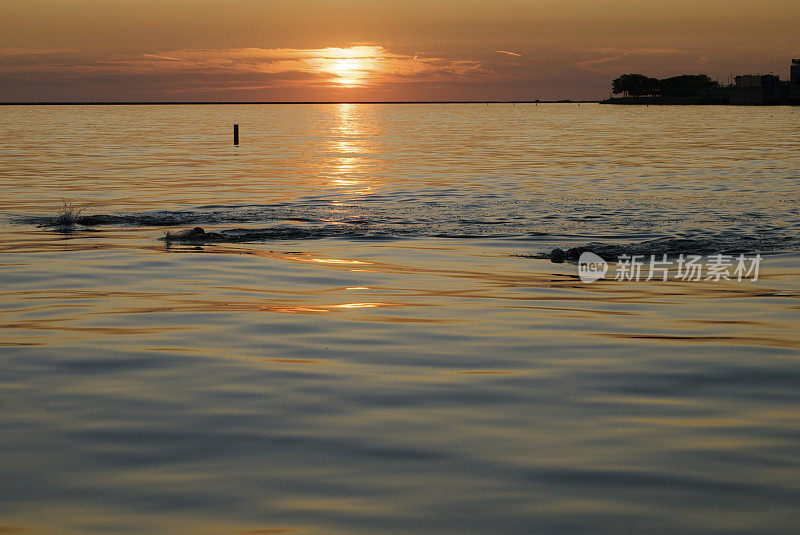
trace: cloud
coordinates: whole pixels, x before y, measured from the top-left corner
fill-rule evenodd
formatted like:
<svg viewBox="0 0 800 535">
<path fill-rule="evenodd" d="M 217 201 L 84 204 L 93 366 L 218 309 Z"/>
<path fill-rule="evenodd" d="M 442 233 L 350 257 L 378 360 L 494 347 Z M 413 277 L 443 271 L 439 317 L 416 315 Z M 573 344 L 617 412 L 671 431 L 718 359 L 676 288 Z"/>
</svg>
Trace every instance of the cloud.
<svg viewBox="0 0 800 535">
<path fill-rule="evenodd" d="M 20 48 L 0 47 L 0 57 L 9 56 L 31 56 L 44 55 L 67 54 L 72 54 L 78 51 L 74 49 L 32 49 Z"/>
<path fill-rule="evenodd" d="M 160 55 L 154 54 L 149 54 L 145 53 L 141 55 L 144 57 L 173 61 L 189 61 L 179 58 L 175 58 L 167 56 Z"/>
<path fill-rule="evenodd" d="M 1 62 L 0 72 L 13 73 L 53 73 L 89 76 L 116 75 L 180 75 L 193 76 L 229 74 L 232 78 L 236 75 L 260 75 L 263 84 L 306 85 L 325 85 L 337 87 L 360 87 L 376 85 L 387 81 L 396 82 L 424 80 L 429 81 L 452 80 L 467 76 L 474 77 L 492 74 L 475 61 L 451 58 L 427 57 L 418 53 L 412 56 L 392 52 L 381 46 L 359 45 L 345 48 L 331 47 L 315 49 L 264 48 L 190 49 L 159 51 L 131 56 L 100 57 L 81 56 L 73 51 L 69 58 L 59 58 L 59 62 L 28 61 L 19 54 L 13 54 L 13 61 Z"/>
<path fill-rule="evenodd" d="M 682 50 L 671 48 L 643 47 L 620 48 L 616 47 L 604 47 L 596 50 L 597 53 L 604 54 L 617 54 L 626 56 L 629 55 L 663 55 L 676 54 L 682 52 Z"/>
<path fill-rule="evenodd" d="M 518 53 L 504 50 L 496 50 L 495 52 L 497 53 L 521 57 L 523 55 Z"/>
<path fill-rule="evenodd" d="M 623 57 L 618 55 L 619 56 L 614 56 L 610 57 L 587 60 L 576 62 L 576 65 L 583 67 L 590 67 L 596 65 L 602 64 L 615 61 L 620 59 Z"/>
<path fill-rule="evenodd" d="M 629 48 L 607 47 L 603 47 L 593 50 L 594 53 L 608 55 L 605 57 L 576 61 L 575 64 L 578 68 L 595 72 L 608 72 L 613 67 L 605 64 L 614 64 L 613 69 L 626 68 L 640 68 L 654 56 L 659 57 L 680 55 L 689 51 L 672 48 L 638 47 Z"/>
</svg>

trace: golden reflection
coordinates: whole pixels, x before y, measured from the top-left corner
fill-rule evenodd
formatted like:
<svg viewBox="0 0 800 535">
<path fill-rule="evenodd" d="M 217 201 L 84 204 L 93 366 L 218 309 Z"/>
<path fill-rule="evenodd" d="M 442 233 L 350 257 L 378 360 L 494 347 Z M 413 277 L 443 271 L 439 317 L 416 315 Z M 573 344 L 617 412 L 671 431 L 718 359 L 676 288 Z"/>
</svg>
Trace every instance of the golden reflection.
<svg viewBox="0 0 800 535">
<path fill-rule="evenodd" d="M 296 306 L 294 305 L 266 305 L 258 306 L 257 309 L 262 311 L 271 312 L 293 314 L 305 314 L 326 313 L 336 309 L 359 309 L 376 308 L 388 306 L 401 306 L 403 303 L 363 302 L 356 302 L 352 303 L 347 303 L 323 305 Z"/>
<path fill-rule="evenodd" d="M 334 305 L 330 305 L 330 308 L 377 308 L 383 306 L 390 306 L 393 304 L 387 303 L 371 303 L 367 302 L 365 303 L 349 303 Z"/>
<path fill-rule="evenodd" d="M 360 154 L 364 149 L 357 141 L 363 133 L 357 120 L 355 107 L 350 104 L 339 104 L 336 110 L 336 119 L 337 123 L 334 132 L 339 138 L 332 141 L 331 150 L 335 155 L 332 162 L 332 169 L 333 173 L 332 182 L 337 185 L 352 186 L 360 184 L 357 180 L 353 180 L 350 176 L 359 170 Z"/>
<path fill-rule="evenodd" d="M 322 313 L 330 312 L 328 309 L 322 308 L 291 306 L 281 306 L 266 305 L 258 307 L 259 310 L 271 312 L 295 314 Z"/>
<path fill-rule="evenodd" d="M 334 123 L 332 127 L 332 135 L 329 144 L 330 161 L 328 163 L 330 184 L 340 189 L 348 196 L 361 196 L 371 193 L 375 186 L 374 181 L 368 174 L 374 170 L 366 165 L 371 162 L 364 156 L 374 151 L 369 144 L 365 124 L 374 129 L 374 125 L 365 122 L 361 115 L 365 112 L 353 104 L 340 104 L 335 107 Z"/>
<path fill-rule="evenodd" d="M 313 258 L 308 260 L 304 259 L 297 259 L 300 260 L 304 260 L 313 262 L 317 263 L 334 264 L 371 264 L 371 262 L 360 261 L 354 260 L 334 259 L 328 258 Z"/>
<path fill-rule="evenodd" d="M 352 264 L 361 264 L 372 265 L 372 262 L 356 260 L 341 259 L 333 258 L 311 257 L 300 255 L 301 254 L 275 253 L 269 254 L 256 251 L 249 252 L 249 254 L 257 254 L 260 256 L 265 256 L 286 259 L 301 262 L 307 262 L 325 264 L 343 264 L 347 265 Z"/>
</svg>

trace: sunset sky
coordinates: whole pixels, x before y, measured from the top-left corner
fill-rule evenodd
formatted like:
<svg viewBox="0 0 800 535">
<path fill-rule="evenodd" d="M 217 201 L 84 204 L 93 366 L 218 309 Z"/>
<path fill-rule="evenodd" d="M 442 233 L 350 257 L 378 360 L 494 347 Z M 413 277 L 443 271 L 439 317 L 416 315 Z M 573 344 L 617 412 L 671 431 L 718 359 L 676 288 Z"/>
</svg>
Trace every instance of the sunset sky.
<svg viewBox="0 0 800 535">
<path fill-rule="evenodd" d="M 274 100 L 307 101 L 344 100 L 596 99 L 608 96 L 611 79 L 624 72 L 639 72 L 659 78 L 684 73 L 705 73 L 726 83 L 730 74 L 775 73 L 786 79 L 791 58 L 800 56 L 800 3 L 795 0 L 680 0 L 660 3 L 625 0 L 466 0 L 455 1 L 301 0 L 1 0 L 0 5 L 0 101 L 183 100 Z"/>
</svg>

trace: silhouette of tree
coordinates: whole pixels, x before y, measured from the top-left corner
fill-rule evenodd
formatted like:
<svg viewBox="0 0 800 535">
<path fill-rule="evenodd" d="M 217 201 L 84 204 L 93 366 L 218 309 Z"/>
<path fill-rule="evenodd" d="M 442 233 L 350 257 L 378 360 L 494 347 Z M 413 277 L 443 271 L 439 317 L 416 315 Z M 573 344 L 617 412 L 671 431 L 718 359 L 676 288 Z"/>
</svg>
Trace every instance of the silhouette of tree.
<svg viewBox="0 0 800 535">
<path fill-rule="evenodd" d="M 651 78 L 641 74 L 624 74 L 612 81 L 612 93 L 617 94 L 623 93 L 626 96 L 635 96 L 656 95 L 659 91 L 659 79 Z"/>
<path fill-rule="evenodd" d="M 718 86 L 717 82 L 713 81 L 705 74 L 697 75 L 682 75 L 664 79 L 659 81 L 659 87 L 662 95 L 666 97 L 679 97 L 702 96 L 710 90 Z"/>
</svg>

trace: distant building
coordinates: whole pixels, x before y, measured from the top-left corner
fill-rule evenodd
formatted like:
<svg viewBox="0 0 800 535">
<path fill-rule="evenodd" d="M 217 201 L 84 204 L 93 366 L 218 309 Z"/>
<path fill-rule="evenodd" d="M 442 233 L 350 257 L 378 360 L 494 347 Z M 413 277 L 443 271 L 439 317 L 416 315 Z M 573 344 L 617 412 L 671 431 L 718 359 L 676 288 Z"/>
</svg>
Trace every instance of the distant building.
<svg viewBox="0 0 800 535">
<path fill-rule="evenodd" d="M 653 79 L 657 90 L 648 94 L 633 95 L 617 87 L 617 83 L 626 77 L 648 78 L 643 75 L 633 74 L 623 75 L 612 82 L 616 94 L 623 93 L 622 97 L 613 97 L 600 102 L 604 104 L 664 105 L 800 105 L 800 58 L 792 59 L 789 80 L 780 80 L 779 76 L 758 74 L 736 76 L 734 84 L 723 86 L 704 75 L 682 75 L 664 79 Z"/>
<path fill-rule="evenodd" d="M 794 104 L 800 104 L 800 59 L 793 59 L 790 69 L 790 79 L 786 98 L 789 103 Z"/>
<path fill-rule="evenodd" d="M 780 80 L 778 76 L 772 75 L 744 75 L 735 77 L 735 84 L 730 90 L 730 104 L 775 104 L 779 102 L 781 97 L 780 92 Z"/>
<path fill-rule="evenodd" d="M 796 86 L 800 85 L 800 59 L 793 59 L 792 64 L 790 68 L 790 84 Z"/>
</svg>

